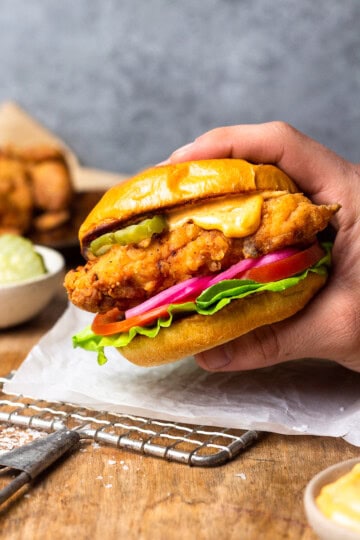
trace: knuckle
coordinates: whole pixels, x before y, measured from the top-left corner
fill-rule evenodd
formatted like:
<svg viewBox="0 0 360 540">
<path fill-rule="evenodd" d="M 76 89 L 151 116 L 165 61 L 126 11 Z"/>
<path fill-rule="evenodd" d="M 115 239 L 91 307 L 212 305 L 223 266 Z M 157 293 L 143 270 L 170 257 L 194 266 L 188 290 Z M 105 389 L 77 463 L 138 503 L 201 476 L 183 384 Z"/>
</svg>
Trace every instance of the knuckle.
<svg viewBox="0 0 360 540">
<path fill-rule="evenodd" d="M 295 128 L 285 121 L 277 120 L 269 123 L 270 126 L 276 134 L 281 136 L 282 138 L 286 138 L 293 135 L 296 131 Z"/>
<path fill-rule="evenodd" d="M 271 360 L 271 363 L 276 363 L 282 360 L 282 353 L 280 343 L 277 334 L 272 324 L 266 326 L 260 327 L 254 330 L 253 334 L 255 342 L 255 346 L 257 350 L 262 357 L 264 364 L 268 364 Z"/>
<path fill-rule="evenodd" d="M 342 312 L 337 324 L 338 331 L 342 335 L 338 336 L 338 341 L 340 349 L 340 353 L 343 344 L 346 344 L 346 353 L 348 356 L 353 354 L 354 350 L 358 353 L 360 349 L 360 316 L 357 303 L 347 302 L 342 308 Z"/>
<path fill-rule="evenodd" d="M 327 328 L 320 340 L 322 346 L 320 352 L 323 352 L 323 357 L 336 361 L 342 364 L 349 364 L 354 358 L 359 370 L 360 331 L 360 312 L 358 308 L 359 300 L 356 294 L 352 291 L 341 288 L 339 294 L 329 307 L 326 318 L 323 322 L 323 328 Z"/>
</svg>

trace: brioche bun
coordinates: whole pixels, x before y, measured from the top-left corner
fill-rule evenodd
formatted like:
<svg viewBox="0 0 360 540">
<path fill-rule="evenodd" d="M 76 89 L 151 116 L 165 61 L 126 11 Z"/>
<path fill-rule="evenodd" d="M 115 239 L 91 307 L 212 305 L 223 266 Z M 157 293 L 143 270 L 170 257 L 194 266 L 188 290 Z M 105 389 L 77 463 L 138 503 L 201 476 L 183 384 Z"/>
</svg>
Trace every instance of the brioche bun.
<svg viewBox="0 0 360 540">
<path fill-rule="evenodd" d="M 299 191 L 294 183 L 284 172 L 272 165 L 255 165 L 240 159 L 215 159 L 181 163 L 150 168 L 127 180 L 109 189 L 89 214 L 81 226 L 79 232 L 79 237 L 82 253 L 86 256 L 87 248 L 93 239 L 106 232 L 117 229 L 136 221 L 155 211 L 163 210 L 213 197 L 235 194 L 248 193 L 258 190 L 288 191 L 294 193 Z"/>
<path fill-rule="evenodd" d="M 325 283 L 326 276 L 310 272 L 307 277 L 296 285 L 282 292 L 264 292 L 245 298 L 233 301 L 220 311 L 210 316 L 197 314 L 185 317 L 173 323 L 170 327 L 160 331 L 157 337 L 151 339 L 139 335 L 126 346 L 118 350 L 129 361 L 140 366 L 149 367 L 174 362 L 183 358 L 223 344 L 239 337 L 261 326 L 275 323 L 290 317 L 305 307 L 305 306 Z"/>
</svg>

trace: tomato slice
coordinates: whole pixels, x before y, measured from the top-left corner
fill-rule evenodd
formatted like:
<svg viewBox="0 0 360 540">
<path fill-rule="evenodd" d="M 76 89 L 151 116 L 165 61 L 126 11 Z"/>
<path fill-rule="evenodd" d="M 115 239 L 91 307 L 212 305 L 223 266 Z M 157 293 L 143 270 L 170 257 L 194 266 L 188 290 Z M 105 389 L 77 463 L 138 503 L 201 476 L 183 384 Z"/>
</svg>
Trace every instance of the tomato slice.
<svg viewBox="0 0 360 540">
<path fill-rule="evenodd" d="M 132 317 L 128 319 L 118 320 L 122 313 L 116 308 L 115 308 L 104 314 L 98 313 L 95 317 L 91 327 L 92 330 L 95 334 L 105 336 L 129 331 L 134 326 L 144 326 L 163 316 L 167 315 L 169 304 L 159 306 L 145 313 Z"/>
<path fill-rule="evenodd" d="M 306 249 L 288 257 L 265 265 L 253 267 L 240 277 L 243 279 L 250 279 L 260 283 L 265 283 L 273 281 L 277 281 L 292 276 L 305 270 L 313 265 L 317 262 L 324 256 L 324 252 L 318 244 L 313 244 L 312 246 Z"/>
</svg>

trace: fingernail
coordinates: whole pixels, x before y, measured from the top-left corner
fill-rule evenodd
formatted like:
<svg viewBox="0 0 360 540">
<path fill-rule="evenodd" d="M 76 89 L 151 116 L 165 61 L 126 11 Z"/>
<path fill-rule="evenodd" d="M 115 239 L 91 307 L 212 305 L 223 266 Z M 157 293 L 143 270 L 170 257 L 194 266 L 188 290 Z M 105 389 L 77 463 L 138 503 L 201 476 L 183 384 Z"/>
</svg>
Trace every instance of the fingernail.
<svg viewBox="0 0 360 540">
<path fill-rule="evenodd" d="M 193 142 L 191 142 L 179 148 L 173 152 L 172 156 L 174 156 L 178 157 L 187 152 L 187 151 L 193 144 Z"/>
<path fill-rule="evenodd" d="M 206 352 L 201 355 L 203 361 L 206 365 L 209 370 L 218 370 L 223 368 L 230 364 L 232 360 L 231 346 L 230 348 L 228 344 L 227 345 L 215 348 L 215 349 Z"/>
<path fill-rule="evenodd" d="M 166 165 L 170 163 L 170 159 L 169 158 L 167 159 L 162 161 L 156 164 L 155 166 L 159 166 Z"/>
<path fill-rule="evenodd" d="M 180 158 L 181 158 L 182 154 L 185 154 L 188 149 L 193 145 L 193 141 L 179 148 L 172 153 L 170 157 L 165 160 L 158 163 L 154 166 L 159 166 L 166 165 L 171 163 L 173 156 L 176 160 Z"/>
</svg>

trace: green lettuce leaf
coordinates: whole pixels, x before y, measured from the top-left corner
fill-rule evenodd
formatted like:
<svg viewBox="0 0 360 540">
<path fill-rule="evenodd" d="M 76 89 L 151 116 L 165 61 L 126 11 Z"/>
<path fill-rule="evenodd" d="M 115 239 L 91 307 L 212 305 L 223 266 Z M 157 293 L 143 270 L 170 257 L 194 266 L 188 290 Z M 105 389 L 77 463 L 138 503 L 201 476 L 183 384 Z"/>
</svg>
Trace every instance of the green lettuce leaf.
<svg viewBox="0 0 360 540">
<path fill-rule="evenodd" d="M 274 282 L 260 283 L 250 280 L 233 279 L 220 282 L 203 291 L 195 301 L 178 304 L 169 305 L 169 316 L 160 318 L 151 326 L 141 327 L 137 326 L 132 328 L 128 332 L 109 336 L 100 336 L 93 333 L 90 326 L 77 333 L 73 338 L 73 346 L 97 353 L 98 363 L 101 365 L 106 363 L 105 347 L 113 347 L 120 348 L 127 345 L 138 335 L 142 335 L 151 339 L 157 336 L 162 328 L 169 328 L 177 314 L 199 314 L 209 316 L 221 310 L 233 300 L 243 298 L 255 293 L 269 291 L 276 292 L 283 291 L 298 284 L 302 280 L 306 278 L 309 272 L 326 275 L 331 264 L 331 244 L 321 244 L 326 251 L 324 257 L 313 266 L 300 274 Z"/>
</svg>

